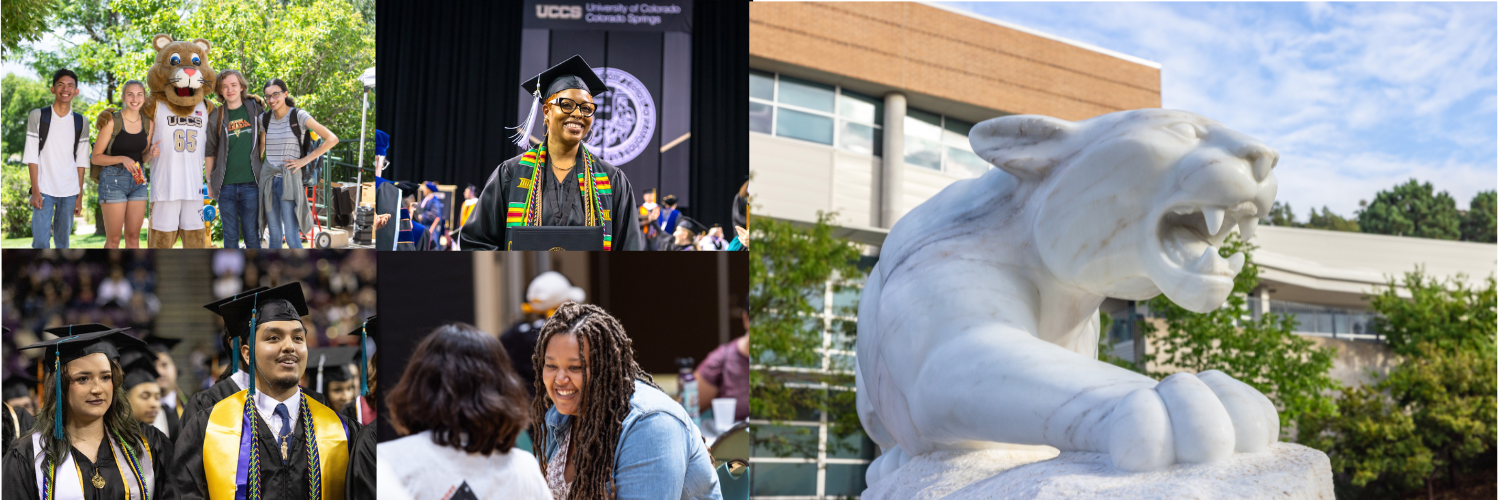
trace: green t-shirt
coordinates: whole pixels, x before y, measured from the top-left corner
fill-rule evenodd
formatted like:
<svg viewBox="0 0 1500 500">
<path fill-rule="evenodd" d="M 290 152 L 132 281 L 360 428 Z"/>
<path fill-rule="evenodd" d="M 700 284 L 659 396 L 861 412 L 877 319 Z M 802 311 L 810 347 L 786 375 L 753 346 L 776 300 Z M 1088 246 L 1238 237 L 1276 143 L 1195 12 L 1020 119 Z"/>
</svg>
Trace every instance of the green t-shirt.
<svg viewBox="0 0 1500 500">
<path fill-rule="evenodd" d="M 224 185 L 255 182 L 254 176 L 251 164 L 253 126 L 248 116 L 247 107 L 242 105 L 237 109 L 230 109 L 225 116 L 226 127 L 228 131 L 227 169 L 223 181 Z"/>
</svg>

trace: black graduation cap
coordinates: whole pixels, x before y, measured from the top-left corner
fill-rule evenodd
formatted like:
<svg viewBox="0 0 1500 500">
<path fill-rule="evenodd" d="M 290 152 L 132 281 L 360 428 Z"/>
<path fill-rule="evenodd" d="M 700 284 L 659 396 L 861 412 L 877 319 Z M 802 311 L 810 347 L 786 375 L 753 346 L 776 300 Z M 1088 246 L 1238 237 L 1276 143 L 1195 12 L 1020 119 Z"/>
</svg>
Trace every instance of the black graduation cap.
<svg viewBox="0 0 1500 500">
<path fill-rule="evenodd" d="M 148 335 L 142 339 L 153 353 L 169 353 L 182 339 L 164 337 L 158 336 L 153 333 Z"/>
<path fill-rule="evenodd" d="M 33 389 L 38 385 L 38 381 L 28 373 L 22 372 L 18 373 L 14 373 L 5 378 L 3 386 L 3 394 L 0 394 L 0 398 L 7 400 L 25 397 L 29 397 Z"/>
<path fill-rule="evenodd" d="M 239 350 L 237 348 L 237 338 L 230 336 L 227 329 L 221 337 L 222 349 L 227 353 L 231 361 L 229 374 L 238 371 Z M 267 291 L 271 287 L 259 286 L 204 305 L 204 308 L 222 317 L 223 315 L 220 311 L 221 306 L 239 298 L 251 294 Z"/>
<path fill-rule="evenodd" d="M 697 235 L 702 234 L 707 231 L 707 228 L 697 221 L 687 216 L 682 216 L 678 223 L 678 227 L 684 227 L 694 234 Z"/>
<path fill-rule="evenodd" d="M 145 343 L 124 333 L 129 328 L 112 328 L 99 324 L 79 324 L 43 330 L 59 337 L 43 341 L 17 349 L 22 350 L 45 348 L 42 366 L 55 377 L 55 373 L 61 365 L 92 354 L 101 353 L 118 363 L 121 348 L 147 350 Z M 55 407 L 53 438 L 64 439 L 63 424 L 62 384 L 55 384 L 57 403 Z"/>
<path fill-rule="evenodd" d="M 326 393 L 326 382 L 344 382 L 353 378 L 353 372 L 350 368 L 350 364 L 356 363 L 360 348 L 354 346 L 311 349 L 308 354 L 308 368 L 314 371 L 316 390 L 321 393 Z"/>
<path fill-rule="evenodd" d="M 592 96 L 596 96 L 610 90 L 580 55 L 574 55 L 522 83 L 522 88 L 534 96 L 532 108 L 526 121 L 516 128 L 518 133 L 513 137 L 514 143 L 523 148 L 529 148 L 529 137 L 541 99 L 567 89 L 582 89 Z"/>
<path fill-rule="evenodd" d="M 300 321 L 308 312 L 300 282 L 292 282 L 287 284 L 264 291 L 248 294 L 241 294 L 238 298 L 219 306 L 218 311 L 224 317 L 229 336 L 236 339 L 243 339 L 254 353 L 255 325 L 273 321 Z M 255 395 L 255 358 L 252 354 L 247 372 L 249 375 L 249 395 Z"/>
<path fill-rule="evenodd" d="M 119 363 L 124 374 L 123 388 L 127 391 L 143 383 L 158 381 L 159 374 L 155 367 L 156 353 L 148 344 L 143 348 L 121 348 Z"/>
</svg>

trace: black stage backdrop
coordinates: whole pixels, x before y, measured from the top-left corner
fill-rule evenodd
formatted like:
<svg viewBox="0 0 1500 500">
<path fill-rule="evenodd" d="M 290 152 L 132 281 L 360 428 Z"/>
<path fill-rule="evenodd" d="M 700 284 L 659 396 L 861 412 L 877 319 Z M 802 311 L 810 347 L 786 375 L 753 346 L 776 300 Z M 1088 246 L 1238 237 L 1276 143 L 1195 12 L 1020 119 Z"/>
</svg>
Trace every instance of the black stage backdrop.
<svg viewBox="0 0 1500 500">
<path fill-rule="evenodd" d="M 380 314 L 377 344 L 377 385 L 379 395 L 377 442 L 385 442 L 399 437 L 389 423 L 389 411 L 383 398 L 399 381 L 411 355 L 420 341 L 436 327 L 452 322 L 475 323 L 473 284 L 473 255 L 461 252 L 380 252 L 378 258 L 379 279 L 376 290 L 379 304 L 391 308 L 389 313 Z"/>
<path fill-rule="evenodd" d="M 383 0 L 377 3 L 378 15 L 385 20 L 377 32 L 377 127 L 391 135 L 391 179 L 481 186 L 499 163 L 522 152 L 507 141 L 516 117 L 528 110 L 519 108 L 516 97 L 522 78 L 522 40 L 525 3 L 476 0 L 454 0 L 437 9 L 431 1 Z M 730 213 L 735 193 L 748 178 L 748 109 L 743 97 L 748 95 L 748 3 L 707 1 L 692 5 L 690 140 L 686 140 L 688 173 L 685 214 L 708 224 L 722 224 L 731 238 Z M 632 186 L 656 186 L 656 180 L 638 182 L 632 176 Z M 659 154 L 661 138 L 657 138 L 650 153 Z M 636 188 L 634 203 L 640 203 L 641 188 Z M 666 155 L 682 154 L 676 147 Z"/>
<path fill-rule="evenodd" d="M 383 20 L 377 32 L 377 127 L 392 136 L 388 157 L 395 172 L 386 174 L 390 180 L 431 181 L 463 187 L 468 183 L 480 188 L 497 165 L 518 154 L 514 145 L 504 142 L 517 111 L 514 93 L 523 79 L 520 74 L 522 2 L 483 0 L 447 0 L 440 2 L 406 0 L 382 0 L 376 2 L 377 16 Z"/>
</svg>

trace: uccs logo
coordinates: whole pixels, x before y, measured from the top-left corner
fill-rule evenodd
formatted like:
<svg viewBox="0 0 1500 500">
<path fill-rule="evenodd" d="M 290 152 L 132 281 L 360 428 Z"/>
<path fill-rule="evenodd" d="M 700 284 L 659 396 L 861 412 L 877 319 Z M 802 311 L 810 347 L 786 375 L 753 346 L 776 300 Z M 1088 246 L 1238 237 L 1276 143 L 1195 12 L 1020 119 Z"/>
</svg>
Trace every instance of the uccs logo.
<svg viewBox="0 0 1500 500">
<path fill-rule="evenodd" d="M 548 5 L 538 4 L 536 7 L 536 14 L 539 19 L 581 19 L 583 16 L 583 10 L 581 6 L 575 5 Z"/>
</svg>

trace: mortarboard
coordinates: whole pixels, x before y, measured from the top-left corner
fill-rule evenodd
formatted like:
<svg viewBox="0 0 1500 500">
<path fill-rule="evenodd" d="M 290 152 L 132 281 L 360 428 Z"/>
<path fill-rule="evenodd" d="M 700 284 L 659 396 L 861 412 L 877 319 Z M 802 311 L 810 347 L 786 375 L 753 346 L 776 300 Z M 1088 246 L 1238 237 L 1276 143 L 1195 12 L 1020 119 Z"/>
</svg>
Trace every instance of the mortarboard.
<svg viewBox="0 0 1500 500">
<path fill-rule="evenodd" d="M 532 107 L 527 119 L 522 125 L 513 128 L 518 132 L 512 139 L 520 147 L 529 149 L 529 141 L 532 125 L 535 121 L 541 100 L 558 92 L 570 89 L 580 89 L 595 97 L 609 90 L 605 83 L 579 55 L 573 56 L 547 69 L 522 83 L 522 88 L 533 96 Z"/>
<path fill-rule="evenodd" d="M 227 373 L 233 373 L 239 370 L 238 363 L 240 357 L 238 347 L 239 339 L 236 337 L 230 337 L 227 327 L 225 332 L 221 337 L 221 342 L 223 349 L 227 352 L 230 359 L 230 371 Z M 271 287 L 259 286 L 204 305 L 204 308 L 218 315 L 223 316 L 220 311 L 220 307 L 232 301 L 244 296 L 269 290 Z"/>
<path fill-rule="evenodd" d="M 349 365 L 356 363 L 360 348 L 355 346 L 347 346 L 310 349 L 308 354 L 309 368 L 316 370 L 315 383 L 317 392 L 327 393 L 325 382 L 342 382 L 350 380 L 354 375 Z"/>
<path fill-rule="evenodd" d="M 169 353 L 182 339 L 157 336 L 153 332 L 142 339 L 153 353 Z"/>
<path fill-rule="evenodd" d="M 118 363 L 120 355 L 119 348 L 134 348 L 145 350 L 146 346 L 143 341 L 122 333 L 130 328 L 112 328 L 99 324 L 78 324 L 43 330 L 59 337 L 39 342 L 17 350 L 45 349 L 42 364 L 43 368 L 54 377 L 62 365 L 92 354 L 104 354 L 113 361 Z M 63 429 L 63 413 L 62 384 L 54 382 L 56 389 L 56 398 L 53 437 L 57 439 L 64 439 Z"/>
<path fill-rule="evenodd" d="M 30 375 L 24 372 L 14 373 L 5 379 L 3 385 L 3 393 L 0 398 L 7 400 L 25 397 L 29 397 L 38 384 L 38 381 Z"/>
<path fill-rule="evenodd" d="M 132 347 L 120 347 L 120 358 L 119 363 L 123 372 L 124 379 L 122 387 L 127 391 L 140 384 L 150 382 L 156 382 L 159 377 L 159 372 L 155 369 L 156 353 L 147 343 L 147 347 L 138 348 Z"/>
<path fill-rule="evenodd" d="M 224 317 L 229 336 L 234 339 L 241 339 L 248 344 L 254 354 L 255 331 L 258 324 L 275 321 L 301 321 L 301 317 L 308 313 L 300 282 L 292 282 L 268 290 L 247 294 L 242 294 L 237 298 L 219 306 L 217 311 Z M 255 356 L 251 355 L 248 368 L 249 380 L 249 395 L 255 395 Z"/>
</svg>

